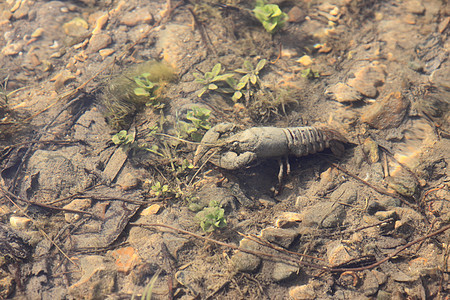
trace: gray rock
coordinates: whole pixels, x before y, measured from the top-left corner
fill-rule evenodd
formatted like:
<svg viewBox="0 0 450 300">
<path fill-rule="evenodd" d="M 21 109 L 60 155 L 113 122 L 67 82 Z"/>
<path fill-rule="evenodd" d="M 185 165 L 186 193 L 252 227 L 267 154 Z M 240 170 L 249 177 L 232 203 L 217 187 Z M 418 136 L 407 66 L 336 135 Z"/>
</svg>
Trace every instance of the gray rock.
<svg viewBox="0 0 450 300">
<path fill-rule="evenodd" d="M 304 285 L 296 286 L 290 289 L 289 294 L 290 297 L 295 300 L 306 300 L 315 299 L 316 297 L 316 293 L 312 284 L 308 284 Z"/>
<path fill-rule="evenodd" d="M 357 199 L 357 191 L 356 191 L 354 183 L 350 182 L 345 182 L 337 189 L 330 195 L 330 200 L 334 202 L 340 202 L 348 204 L 350 204 L 354 203 Z"/>
<path fill-rule="evenodd" d="M 376 217 L 381 221 L 391 218 L 395 220 L 398 220 L 399 218 L 398 214 L 394 211 L 390 210 L 391 211 L 379 211 L 375 213 L 375 217 Z"/>
<path fill-rule="evenodd" d="M 272 274 L 272 278 L 277 282 L 288 279 L 289 278 L 298 273 L 300 269 L 299 267 L 294 265 L 282 263 L 275 263 L 274 266 Z"/>
<path fill-rule="evenodd" d="M 381 285 L 385 284 L 387 282 L 387 278 L 388 278 L 386 274 L 382 272 L 375 270 L 370 270 L 377 279 L 378 284 Z"/>
<path fill-rule="evenodd" d="M 363 292 L 365 296 L 371 296 L 378 292 L 379 284 L 377 278 L 371 271 L 367 270 L 365 272 L 364 270 L 365 277 L 364 282 L 362 288 Z"/>
<path fill-rule="evenodd" d="M 413 282 L 419 279 L 419 275 L 411 276 L 401 271 L 399 271 L 391 275 L 391 277 L 394 281 L 401 282 Z"/>
<path fill-rule="evenodd" d="M 346 84 L 340 82 L 335 85 L 328 90 L 327 90 L 326 94 L 331 94 L 334 100 L 335 100 L 342 103 L 343 102 L 353 102 L 361 100 L 363 96 L 358 91 Z"/>
<path fill-rule="evenodd" d="M 261 258 L 260 257 L 244 252 L 240 251 L 232 256 L 231 261 L 236 271 L 243 272 L 252 272 L 256 270 L 259 266 L 261 262 Z M 251 250 L 259 251 L 259 244 L 251 240 L 245 238 L 240 241 L 240 248 Z"/>
<path fill-rule="evenodd" d="M 297 231 L 289 229 L 275 228 L 266 228 L 261 231 L 261 235 L 263 239 L 267 240 L 268 242 L 272 242 L 277 244 L 285 248 L 289 248 L 289 247 L 297 236 L 299 235 Z"/>
<path fill-rule="evenodd" d="M 380 101 L 378 101 L 367 107 L 361 117 L 362 122 L 369 124 L 372 128 L 381 129 L 393 128 L 398 126 L 402 123 L 407 111 L 409 105 L 409 101 L 404 98 L 400 92 L 396 92 L 388 95 Z"/>
<path fill-rule="evenodd" d="M 164 244 L 165 244 L 170 254 L 176 259 L 178 259 L 179 252 L 183 250 L 187 245 L 189 243 L 189 239 L 175 236 L 173 234 L 169 233 L 163 235 Z"/>
<path fill-rule="evenodd" d="M 377 295 L 377 300 L 391 300 L 392 294 L 384 291 L 379 291 Z"/>
<path fill-rule="evenodd" d="M 343 206 L 335 202 L 320 202 L 313 206 L 308 209 L 302 213 L 303 217 L 303 225 L 308 226 L 316 226 L 328 228 L 332 228 L 342 224 L 342 223 L 345 218 L 346 214 L 345 210 Z"/>
</svg>

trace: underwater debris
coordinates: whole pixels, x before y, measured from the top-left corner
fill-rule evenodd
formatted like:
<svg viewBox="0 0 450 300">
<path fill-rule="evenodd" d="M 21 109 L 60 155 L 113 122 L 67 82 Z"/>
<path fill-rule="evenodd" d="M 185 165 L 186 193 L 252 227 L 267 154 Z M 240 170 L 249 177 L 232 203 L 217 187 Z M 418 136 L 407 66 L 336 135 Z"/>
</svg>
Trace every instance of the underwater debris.
<svg viewBox="0 0 450 300">
<path fill-rule="evenodd" d="M 103 107 L 105 116 L 109 124 L 116 129 L 126 129 L 131 123 L 136 112 L 145 105 L 149 103 L 154 103 L 161 100 L 164 89 L 167 84 L 176 79 L 175 70 L 170 66 L 162 62 L 154 61 L 150 61 L 131 67 L 111 79 L 104 88 L 100 97 L 100 102 Z M 147 82 L 152 82 L 152 87 L 148 93 L 140 93 L 135 91 L 142 87 L 138 84 L 144 76 Z M 163 107 L 158 105 L 158 109 Z"/>
</svg>

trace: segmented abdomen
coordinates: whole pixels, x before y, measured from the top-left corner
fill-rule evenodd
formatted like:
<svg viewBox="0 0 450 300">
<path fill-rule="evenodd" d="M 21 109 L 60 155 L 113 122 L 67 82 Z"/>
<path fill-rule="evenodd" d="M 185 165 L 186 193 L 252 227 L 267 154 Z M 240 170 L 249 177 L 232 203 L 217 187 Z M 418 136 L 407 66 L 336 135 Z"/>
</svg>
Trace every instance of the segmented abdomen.
<svg viewBox="0 0 450 300">
<path fill-rule="evenodd" d="M 304 156 L 309 154 L 313 154 L 324 150 L 324 149 L 329 147 L 329 141 L 321 130 L 314 127 L 308 127 L 299 127 L 285 128 L 284 131 L 286 135 L 288 143 L 288 147 L 291 154 L 297 156 Z"/>
</svg>

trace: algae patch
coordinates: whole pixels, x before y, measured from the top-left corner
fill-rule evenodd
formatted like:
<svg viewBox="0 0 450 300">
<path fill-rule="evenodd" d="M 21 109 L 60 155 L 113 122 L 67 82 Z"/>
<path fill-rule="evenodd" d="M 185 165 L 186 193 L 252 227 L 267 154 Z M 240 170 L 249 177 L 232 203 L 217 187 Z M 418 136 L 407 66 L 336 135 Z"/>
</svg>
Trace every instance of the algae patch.
<svg viewBox="0 0 450 300">
<path fill-rule="evenodd" d="M 104 109 L 104 113 L 110 125 L 117 129 L 126 129 L 132 122 L 134 115 L 145 105 L 151 105 L 157 108 L 162 108 L 161 102 L 165 101 L 163 98 L 164 91 L 168 83 L 174 81 L 176 78 L 175 70 L 170 66 L 162 62 L 153 61 L 149 61 L 129 68 L 109 80 L 106 84 L 103 90 L 100 98 L 100 102 Z M 144 87 L 146 93 L 142 93 L 143 88 L 142 83 L 145 78 L 146 87 Z"/>
</svg>

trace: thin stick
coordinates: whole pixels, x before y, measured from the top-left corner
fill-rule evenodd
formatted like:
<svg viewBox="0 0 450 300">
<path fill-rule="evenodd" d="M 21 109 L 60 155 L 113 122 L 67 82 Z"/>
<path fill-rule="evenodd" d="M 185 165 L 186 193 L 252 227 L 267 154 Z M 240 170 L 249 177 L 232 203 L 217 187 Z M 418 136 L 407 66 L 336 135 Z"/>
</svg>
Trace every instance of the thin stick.
<svg viewBox="0 0 450 300">
<path fill-rule="evenodd" d="M 47 233 L 36 225 L 38 223 L 26 213 L 22 207 L 21 207 L 10 198 L 8 194 L 4 194 L 5 197 L 16 207 L 22 212 L 22 214 L 33 221 L 36 227 L 38 227 L 39 232 L 56 247 L 57 250 L 67 259 L 79 269 L 82 270 L 82 268 L 71 259 L 55 242 L 49 237 Z"/>
<path fill-rule="evenodd" d="M 277 255 L 241 248 L 238 246 L 202 236 L 198 234 L 194 233 L 181 229 L 168 225 L 163 224 L 151 223 L 146 224 L 144 223 L 129 223 L 130 225 L 143 227 L 144 228 L 161 227 L 170 229 L 200 239 L 236 250 L 255 255 L 261 257 L 267 257 L 274 260 L 279 260 L 284 261 L 289 260 L 294 263 L 327 271 L 331 268 L 327 266 L 305 262 L 293 257 L 288 256 L 284 255 Z"/>
<path fill-rule="evenodd" d="M 36 202 L 21 198 L 10 192 L 4 189 L 0 186 L 0 191 L 6 196 L 8 196 L 14 198 L 19 201 L 24 202 L 30 205 L 33 205 L 52 210 L 54 210 L 72 213 L 83 214 L 88 215 L 94 218 L 99 219 L 99 217 L 89 212 L 79 210 L 63 208 L 53 206 Z"/>
<path fill-rule="evenodd" d="M 365 270 L 374 268 L 378 266 L 387 261 L 401 252 L 415 244 L 419 243 L 427 239 L 440 234 L 444 232 L 449 229 L 450 229 L 450 225 L 447 225 L 436 231 L 419 238 L 402 246 L 392 253 L 387 256 L 383 259 L 373 264 L 364 267 L 354 268 L 332 268 L 328 271 L 335 272 L 357 271 L 363 271 Z"/>
</svg>

